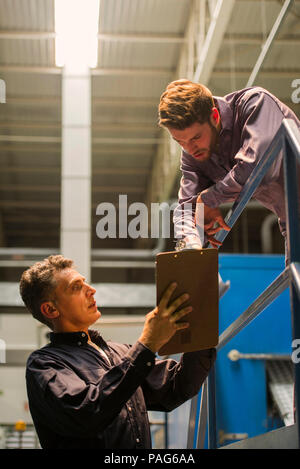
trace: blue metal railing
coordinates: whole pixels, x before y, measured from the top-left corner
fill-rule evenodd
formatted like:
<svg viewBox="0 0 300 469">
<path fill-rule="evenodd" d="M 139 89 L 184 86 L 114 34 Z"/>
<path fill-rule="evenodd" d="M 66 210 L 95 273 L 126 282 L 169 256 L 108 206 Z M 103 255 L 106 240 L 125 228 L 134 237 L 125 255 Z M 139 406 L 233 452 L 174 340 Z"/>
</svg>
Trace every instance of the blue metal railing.
<svg viewBox="0 0 300 469">
<path fill-rule="evenodd" d="M 225 219 L 226 223 L 232 228 L 245 207 L 280 151 L 283 150 L 287 228 L 287 245 L 286 256 L 289 262 L 285 269 L 264 291 L 220 336 L 217 350 L 219 350 L 241 331 L 283 292 L 286 288 L 290 287 L 292 323 L 292 339 L 300 339 L 300 241 L 299 202 L 297 171 L 297 163 L 300 164 L 300 131 L 294 121 L 290 119 L 284 119 L 281 126 L 266 152 L 252 172 L 240 194 Z M 191 425 L 188 437 L 188 447 L 201 447 L 204 441 L 203 433 L 206 429 L 206 418 L 208 418 L 208 449 L 217 448 L 216 417 L 216 394 L 215 365 L 203 387 L 201 397 L 202 403 L 207 401 L 207 409 L 202 404 L 197 424 Z M 295 393 L 296 421 L 298 433 L 298 445 L 300 449 L 300 363 L 294 363 L 295 379 Z M 216 239 L 223 242 L 229 232 L 223 230 L 216 235 Z"/>
</svg>

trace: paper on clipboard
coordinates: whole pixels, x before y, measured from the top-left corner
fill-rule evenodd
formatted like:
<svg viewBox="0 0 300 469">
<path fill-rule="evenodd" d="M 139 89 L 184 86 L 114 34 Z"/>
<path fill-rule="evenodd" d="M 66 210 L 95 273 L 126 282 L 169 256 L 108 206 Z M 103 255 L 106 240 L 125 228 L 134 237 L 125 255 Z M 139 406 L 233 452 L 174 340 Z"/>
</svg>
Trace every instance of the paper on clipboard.
<svg viewBox="0 0 300 469">
<path fill-rule="evenodd" d="M 190 298 L 183 306 L 189 305 L 193 306 L 193 310 L 186 318 L 182 318 L 183 321 L 187 320 L 190 324 L 189 328 L 179 331 L 158 351 L 159 355 L 168 355 L 185 352 L 193 351 L 215 347 L 218 343 L 219 330 L 218 323 L 219 287 L 218 276 L 218 249 L 192 249 L 180 251 L 174 251 L 161 253 L 156 256 L 156 283 L 157 305 L 170 283 L 175 281 L 178 285 L 171 299 L 174 299 L 184 293 L 189 293 Z"/>
</svg>

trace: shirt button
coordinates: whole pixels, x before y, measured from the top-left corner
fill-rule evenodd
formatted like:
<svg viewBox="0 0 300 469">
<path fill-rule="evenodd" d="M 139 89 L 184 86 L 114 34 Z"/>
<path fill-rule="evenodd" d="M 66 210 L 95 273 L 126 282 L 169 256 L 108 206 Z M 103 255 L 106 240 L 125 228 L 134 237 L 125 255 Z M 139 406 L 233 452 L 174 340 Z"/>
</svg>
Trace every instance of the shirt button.
<svg viewBox="0 0 300 469">
<path fill-rule="evenodd" d="M 153 364 L 151 362 L 147 362 L 147 366 L 149 367 Z"/>
<path fill-rule="evenodd" d="M 137 437 L 136 442 L 139 443 L 140 441 L 139 437 L 138 439 Z"/>
<path fill-rule="evenodd" d="M 80 341 L 76 344 L 79 346 L 82 344 Z"/>
<path fill-rule="evenodd" d="M 82 333 L 81 336 L 84 337 L 85 337 L 85 333 Z"/>
</svg>

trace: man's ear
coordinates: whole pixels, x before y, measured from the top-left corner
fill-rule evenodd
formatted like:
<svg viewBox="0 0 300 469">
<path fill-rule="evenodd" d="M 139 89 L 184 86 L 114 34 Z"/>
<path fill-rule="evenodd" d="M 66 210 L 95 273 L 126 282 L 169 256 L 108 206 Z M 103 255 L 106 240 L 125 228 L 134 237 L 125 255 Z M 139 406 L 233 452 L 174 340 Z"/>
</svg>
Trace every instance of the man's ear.
<svg viewBox="0 0 300 469">
<path fill-rule="evenodd" d="M 42 303 L 40 308 L 42 313 L 46 318 L 50 319 L 54 319 L 58 317 L 59 316 L 59 312 L 53 302 L 49 301 L 47 302 Z"/>
<path fill-rule="evenodd" d="M 214 127 L 217 127 L 219 125 L 220 121 L 220 115 L 218 109 L 215 107 L 213 107 L 211 113 L 210 119 L 211 123 Z"/>
</svg>

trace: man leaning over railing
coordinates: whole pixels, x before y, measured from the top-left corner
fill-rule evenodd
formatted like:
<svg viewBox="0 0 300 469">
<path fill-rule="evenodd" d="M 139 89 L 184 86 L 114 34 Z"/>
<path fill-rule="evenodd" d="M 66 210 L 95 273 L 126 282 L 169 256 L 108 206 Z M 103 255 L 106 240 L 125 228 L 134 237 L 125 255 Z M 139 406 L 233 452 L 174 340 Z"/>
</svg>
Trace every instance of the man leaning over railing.
<svg viewBox="0 0 300 469">
<path fill-rule="evenodd" d="M 205 239 L 214 247 L 219 247 L 222 243 L 214 238 L 215 234 L 222 229 L 229 230 L 229 226 L 225 222 L 218 207 L 222 203 L 235 201 L 253 170 L 271 143 L 285 118 L 292 119 L 300 130 L 300 122 L 294 113 L 283 103 L 268 91 L 260 87 L 254 87 L 240 90 L 222 97 L 214 97 L 209 89 L 200 84 L 183 79 L 170 83 L 161 97 L 159 108 L 159 124 L 167 129 L 174 140 L 178 142 L 182 148 L 181 165 L 182 176 L 180 185 L 178 205 L 174 212 L 175 235 L 182 247 L 201 247 L 194 219 L 197 202 L 204 204 L 204 229 Z M 283 159 L 283 153 L 282 150 L 266 174 L 253 196 L 259 202 L 277 215 L 281 232 L 286 239 L 286 222 Z M 184 213 L 184 206 L 194 207 L 188 213 Z M 298 182 L 300 188 L 300 178 L 298 174 Z"/>
</svg>

